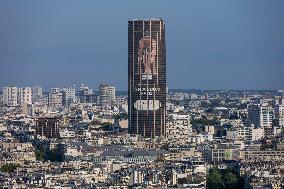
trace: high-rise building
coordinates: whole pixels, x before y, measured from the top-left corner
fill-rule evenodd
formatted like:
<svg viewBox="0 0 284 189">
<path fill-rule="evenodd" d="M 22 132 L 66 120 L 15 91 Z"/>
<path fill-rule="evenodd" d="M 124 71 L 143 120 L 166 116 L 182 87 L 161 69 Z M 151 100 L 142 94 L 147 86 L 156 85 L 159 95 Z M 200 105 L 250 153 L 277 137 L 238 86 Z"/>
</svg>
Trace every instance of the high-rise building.
<svg viewBox="0 0 284 189">
<path fill-rule="evenodd" d="M 75 89 L 74 87 L 70 87 L 68 88 L 63 88 L 62 91 L 62 97 L 63 105 L 69 105 L 74 104 L 76 99 L 75 93 Z"/>
<path fill-rule="evenodd" d="M 18 89 L 17 87 L 9 86 L 7 87 L 3 87 L 3 104 L 9 106 L 17 106 L 18 104 Z"/>
<path fill-rule="evenodd" d="M 264 104 L 261 104 L 260 109 L 260 127 L 263 128 L 272 128 L 273 124 L 273 110 L 272 106 L 266 103 L 262 103 Z"/>
<path fill-rule="evenodd" d="M 18 104 L 25 103 L 32 104 L 32 89 L 29 87 L 21 87 L 19 88 L 18 89 Z"/>
<path fill-rule="evenodd" d="M 248 119 L 250 124 L 255 124 L 253 125 L 257 128 L 263 128 L 265 133 L 266 138 L 267 137 L 273 135 L 273 124 L 274 114 L 272 106 L 265 102 L 260 104 L 254 105 L 250 105 L 248 109 Z"/>
<path fill-rule="evenodd" d="M 166 114 L 166 54 L 165 31 L 165 22 L 161 19 L 134 19 L 128 21 L 128 84 L 129 132 L 135 134 L 139 134 L 145 137 L 165 136 Z"/>
<path fill-rule="evenodd" d="M 260 126 L 260 108 L 258 104 L 252 104 L 248 106 L 248 117 L 249 125 L 252 124 L 255 126 L 253 127 L 259 128 Z"/>
<path fill-rule="evenodd" d="M 115 101 L 115 88 L 116 87 L 105 84 L 101 84 L 100 87 L 100 104 L 103 105 L 112 105 Z"/>
<path fill-rule="evenodd" d="M 34 86 L 32 89 L 32 96 L 34 97 L 38 96 L 42 96 L 43 95 L 42 91 L 43 93 L 42 88 L 43 87 L 38 86 Z"/>
<path fill-rule="evenodd" d="M 62 107 L 62 90 L 59 88 L 51 88 L 51 92 L 49 94 L 49 106 L 56 108 Z"/>
<path fill-rule="evenodd" d="M 284 128 L 284 104 L 280 105 L 278 105 L 276 109 L 276 112 L 278 123 L 277 123 L 279 127 Z"/>
<path fill-rule="evenodd" d="M 42 136 L 40 137 L 54 138 L 58 138 L 59 136 L 59 120 L 56 118 L 38 118 L 36 121 L 36 134 Z"/>
<path fill-rule="evenodd" d="M 93 92 L 94 91 L 87 86 L 84 86 L 83 83 L 79 90 L 79 99 L 80 103 L 93 103 L 94 101 L 93 97 L 94 99 Z"/>
<path fill-rule="evenodd" d="M 38 103 L 40 102 L 43 95 L 42 91 L 42 87 L 38 86 L 34 86 L 33 88 L 32 86 L 32 103 Z"/>
</svg>

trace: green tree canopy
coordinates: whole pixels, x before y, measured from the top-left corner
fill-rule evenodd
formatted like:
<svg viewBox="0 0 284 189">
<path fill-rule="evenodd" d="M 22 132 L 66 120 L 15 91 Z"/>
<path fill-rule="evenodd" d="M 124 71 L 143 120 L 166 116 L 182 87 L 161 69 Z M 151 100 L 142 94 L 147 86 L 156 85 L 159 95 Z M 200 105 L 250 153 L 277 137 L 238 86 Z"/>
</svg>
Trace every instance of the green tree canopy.
<svg viewBox="0 0 284 189">
<path fill-rule="evenodd" d="M 9 172 L 7 173 L 14 172 L 14 170 L 16 170 L 19 165 L 10 163 L 8 164 L 6 164 L 0 167 L 0 171 L 5 172 Z"/>
<path fill-rule="evenodd" d="M 236 175 L 231 172 L 226 173 L 224 175 L 224 179 L 226 186 L 228 186 L 236 184 L 238 181 L 238 179 Z"/>
</svg>

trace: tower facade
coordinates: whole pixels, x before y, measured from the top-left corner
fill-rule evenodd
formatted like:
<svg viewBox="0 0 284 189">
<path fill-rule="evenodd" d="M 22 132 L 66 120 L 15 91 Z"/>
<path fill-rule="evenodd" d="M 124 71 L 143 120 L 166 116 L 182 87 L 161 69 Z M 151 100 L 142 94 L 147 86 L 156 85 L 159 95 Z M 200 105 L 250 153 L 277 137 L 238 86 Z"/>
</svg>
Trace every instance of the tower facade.
<svg viewBox="0 0 284 189">
<path fill-rule="evenodd" d="M 128 21 L 128 100 L 129 132 L 133 134 L 140 134 L 145 137 L 165 136 L 166 114 L 166 54 L 165 31 L 165 22 L 161 19 L 153 19 L 136 19 Z"/>
</svg>

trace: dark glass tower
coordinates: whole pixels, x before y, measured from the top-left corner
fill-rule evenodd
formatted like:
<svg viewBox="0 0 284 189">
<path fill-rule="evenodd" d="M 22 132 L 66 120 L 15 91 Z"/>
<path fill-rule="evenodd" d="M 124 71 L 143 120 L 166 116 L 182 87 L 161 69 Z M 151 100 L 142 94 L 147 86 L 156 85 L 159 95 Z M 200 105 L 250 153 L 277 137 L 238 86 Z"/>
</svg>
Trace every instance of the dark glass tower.
<svg viewBox="0 0 284 189">
<path fill-rule="evenodd" d="M 145 137 L 152 137 L 165 135 L 166 101 L 166 55 L 165 32 L 165 22 L 161 19 L 136 19 L 128 21 L 128 110 L 129 132 L 133 134 L 140 134 Z"/>
</svg>

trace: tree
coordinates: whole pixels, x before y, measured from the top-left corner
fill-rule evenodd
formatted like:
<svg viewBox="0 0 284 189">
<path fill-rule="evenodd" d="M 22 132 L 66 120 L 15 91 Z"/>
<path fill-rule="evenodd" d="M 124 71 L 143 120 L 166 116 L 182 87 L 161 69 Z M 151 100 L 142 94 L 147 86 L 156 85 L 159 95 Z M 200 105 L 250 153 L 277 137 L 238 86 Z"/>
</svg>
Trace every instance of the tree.
<svg viewBox="0 0 284 189">
<path fill-rule="evenodd" d="M 36 159 L 39 161 L 43 161 L 45 158 L 45 152 L 42 150 L 36 149 L 35 152 Z"/>
<path fill-rule="evenodd" d="M 11 164 L 6 164 L 0 167 L 0 171 L 5 172 L 9 172 L 7 173 L 14 172 L 14 170 L 16 170 L 19 165 L 10 163 Z"/>
<path fill-rule="evenodd" d="M 212 189 L 222 189 L 226 188 L 235 189 L 244 188 L 244 180 L 241 176 L 240 178 L 236 172 L 236 171 L 229 169 L 222 170 L 220 171 L 217 167 L 213 167 L 215 168 L 210 169 L 209 174 L 207 178 L 207 188 Z"/>
<path fill-rule="evenodd" d="M 238 183 L 238 177 L 234 174 L 231 172 L 227 172 L 229 173 L 225 173 L 224 176 L 224 180 L 226 187 L 234 185 Z"/>
<path fill-rule="evenodd" d="M 50 151 L 46 151 L 45 154 L 46 154 L 45 157 L 46 159 L 51 161 L 52 162 L 62 162 L 63 160 L 63 158 L 61 154 L 56 150 L 48 150 Z"/>
<path fill-rule="evenodd" d="M 101 122 L 97 120 L 94 120 L 90 122 L 89 125 L 95 125 L 93 126 L 97 125 L 100 125 L 101 123 Z"/>
<path fill-rule="evenodd" d="M 113 129 L 113 124 L 108 122 L 103 122 L 101 125 L 101 129 L 105 131 L 112 131 Z"/>
<path fill-rule="evenodd" d="M 223 182 L 222 175 L 219 170 L 219 169 L 215 167 L 211 169 L 209 174 L 208 176 L 208 180 L 207 182 L 208 188 L 213 189 L 219 189 L 223 188 Z"/>
</svg>

